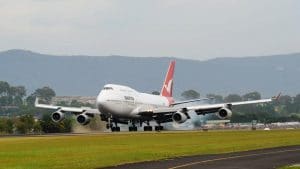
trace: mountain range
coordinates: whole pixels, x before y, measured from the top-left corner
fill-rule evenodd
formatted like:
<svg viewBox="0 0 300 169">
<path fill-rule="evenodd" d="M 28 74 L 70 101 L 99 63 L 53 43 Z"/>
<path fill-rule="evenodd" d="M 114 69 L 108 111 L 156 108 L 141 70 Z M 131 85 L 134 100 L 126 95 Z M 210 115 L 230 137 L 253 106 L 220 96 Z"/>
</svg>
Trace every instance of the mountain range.
<svg viewBox="0 0 300 169">
<path fill-rule="evenodd" d="M 295 95 L 300 93 L 300 53 L 265 56 L 230 58 L 218 58 L 204 61 L 174 58 L 168 57 L 138 57 L 116 56 L 61 56 L 41 54 L 30 51 L 14 49 L 6 51 L 0 52 L 0 81 L 6 81 L 13 85 L 23 85 L 28 89 L 28 94 L 36 89 L 44 86 L 48 86 L 54 89 L 58 95 L 66 95 L 73 96 L 77 95 L 90 96 L 95 96 L 102 88 L 104 84 L 111 83 L 127 85 L 132 87 L 137 90 L 150 93 L 153 91 L 160 91 L 168 65 L 171 60 L 176 60 L 176 66 L 174 84 L 174 93 L 178 98 L 181 92 L 189 89 L 193 89 L 199 92 L 203 96 L 209 93 L 225 95 L 232 93 L 243 94 L 254 91 L 260 92 L 263 96 L 267 97 L 275 95 L 279 92 L 286 94 Z"/>
</svg>

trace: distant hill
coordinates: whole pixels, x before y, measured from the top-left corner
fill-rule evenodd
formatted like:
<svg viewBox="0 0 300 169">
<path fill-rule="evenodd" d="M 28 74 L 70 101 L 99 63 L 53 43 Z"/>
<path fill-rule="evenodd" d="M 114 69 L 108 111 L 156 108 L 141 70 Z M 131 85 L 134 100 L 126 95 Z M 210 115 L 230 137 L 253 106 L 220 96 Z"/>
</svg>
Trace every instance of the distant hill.
<svg viewBox="0 0 300 169">
<path fill-rule="evenodd" d="M 0 52 L 0 80 L 9 82 L 14 85 L 24 85 L 30 92 L 42 86 L 50 86 L 56 91 L 57 95 L 85 95 L 96 96 L 105 83 L 112 83 L 128 85 L 140 91 L 147 92 L 151 92 L 155 90 L 160 90 L 169 61 L 175 58 L 160 57 L 162 58 L 140 57 L 106 56 L 57 56 L 41 54 L 23 50 L 11 50 Z M 276 94 L 280 91 L 293 95 L 300 93 L 300 53 L 294 54 L 255 57 L 233 58 L 220 58 L 204 61 L 177 59 L 174 89 L 177 96 L 183 91 L 189 89 L 194 89 L 200 92 L 203 97 L 206 93 L 224 94 L 235 93 L 242 94 L 252 91 L 259 91 L 265 96 L 271 96 Z"/>
</svg>

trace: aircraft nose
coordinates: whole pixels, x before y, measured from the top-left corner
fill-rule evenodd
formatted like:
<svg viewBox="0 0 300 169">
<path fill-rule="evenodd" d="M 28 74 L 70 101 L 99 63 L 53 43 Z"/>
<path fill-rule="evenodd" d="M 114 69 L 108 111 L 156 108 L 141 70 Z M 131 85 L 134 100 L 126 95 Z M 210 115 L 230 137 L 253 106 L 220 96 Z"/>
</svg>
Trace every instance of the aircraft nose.
<svg viewBox="0 0 300 169">
<path fill-rule="evenodd" d="M 97 97 L 97 104 L 100 105 L 105 103 L 106 102 L 106 98 L 103 93 L 104 92 L 100 92 L 98 96 Z"/>
</svg>

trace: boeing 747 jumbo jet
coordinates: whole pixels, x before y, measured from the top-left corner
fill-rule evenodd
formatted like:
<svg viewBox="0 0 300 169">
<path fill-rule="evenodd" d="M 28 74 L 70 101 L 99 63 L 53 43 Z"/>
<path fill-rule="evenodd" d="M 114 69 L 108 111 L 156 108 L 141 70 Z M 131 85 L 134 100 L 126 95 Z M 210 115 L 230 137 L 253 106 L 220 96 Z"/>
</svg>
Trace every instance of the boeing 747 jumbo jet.
<svg viewBox="0 0 300 169">
<path fill-rule="evenodd" d="M 186 103 L 194 102 L 202 100 L 202 99 L 189 100 L 180 102 L 175 102 L 172 96 L 175 61 L 171 61 L 161 91 L 160 95 L 156 95 L 141 93 L 129 87 L 121 85 L 111 84 L 105 85 L 97 97 L 96 103 L 97 109 L 88 108 L 64 107 L 44 104 L 40 104 L 37 98 L 35 102 L 35 107 L 56 110 L 51 116 L 53 121 L 58 122 L 62 121 L 65 117 L 65 113 L 71 113 L 75 115 L 77 122 L 83 125 L 87 125 L 94 116 L 100 116 L 102 121 L 107 121 L 107 128 L 113 131 L 120 131 L 118 124 L 129 124 L 129 131 L 137 131 L 137 125 L 138 123 L 141 127 L 145 122 L 144 131 L 152 131 L 152 126 L 150 125 L 150 121 L 154 121 L 158 124 L 154 127 L 156 131 L 163 130 L 163 126 L 160 124 L 168 122 L 183 123 L 190 118 L 188 111 L 194 111 L 199 115 L 203 115 L 211 113 L 215 113 L 221 119 L 231 118 L 232 112 L 232 106 L 263 103 L 270 102 L 278 97 L 274 97 L 269 99 L 236 102 L 216 104 L 201 104 L 193 106 L 186 106 Z"/>
</svg>

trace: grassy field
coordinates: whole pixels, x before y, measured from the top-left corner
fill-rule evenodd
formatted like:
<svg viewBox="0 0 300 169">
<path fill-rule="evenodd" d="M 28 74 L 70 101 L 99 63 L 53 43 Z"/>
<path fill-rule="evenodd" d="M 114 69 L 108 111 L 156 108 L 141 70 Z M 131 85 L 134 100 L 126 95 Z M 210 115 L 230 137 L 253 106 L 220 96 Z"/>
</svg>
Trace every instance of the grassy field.
<svg viewBox="0 0 300 169">
<path fill-rule="evenodd" d="M 190 132 L 164 132 L 158 133 L 154 132 L 150 133 L 120 133 L 102 134 L 69 136 L 44 136 L 22 137 L 4 137 L 0 138 L 0 168 L 11 169 L 19 169 L 23 168 L 34 169 L 49 168 L 54 169 L 69 168 L 76 169 L 74 168 L 83 169 L 96 168 L 124 163 L 168 158 L 178 156 L 201 154 L 221 153 L 248 150 L 262 148 L 292 145 L 300 145 L 300 130 L 286 130 L 284 131 L 228 131 Z"/>
</svg>

